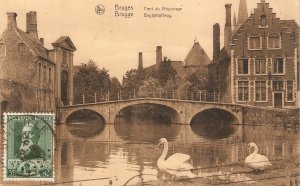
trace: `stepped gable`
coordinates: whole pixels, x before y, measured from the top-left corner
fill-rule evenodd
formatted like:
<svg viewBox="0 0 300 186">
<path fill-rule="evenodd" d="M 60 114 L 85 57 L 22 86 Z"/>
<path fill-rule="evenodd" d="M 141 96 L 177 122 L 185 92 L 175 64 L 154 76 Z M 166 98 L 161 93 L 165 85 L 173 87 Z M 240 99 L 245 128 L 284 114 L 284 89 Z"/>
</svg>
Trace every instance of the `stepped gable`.
<svg viewBox="0 0 300 186">
<path fill-rule="evenodd" d="M 267 28 L 272 27 L 277 27 L 279 24 L 282 29 L 282 31 L 288 33 L 288 32 L 292 32 L 299 28 L 299 26 L 295 20 L 281 20 L 278 16 L 277 18 L 276 13 L 273 12 L 273 8 L 269 7 L 271 6 L 263 0 L 259 3 L 257 3 L 257 6 L 243 24 L 241 24 L 232 37 L 232 44 L 234 45 L 239 39 L 244 34 L 242 34 L 245 30 L 246 29 L 252 29 L 250 30 L 256 29 L 261 27 L 260 23 L 258 20 L 262 19 L 259 17 L 263 14 L 267 16 L 269 21 L 269 26 L 265 27 Z"/>
<path fill-rule="evenodd" d="M 185 66 L 204 66 L 208 65 L 211 61 L 207 54 L 204 50 L 200 45 L 199 42 L 195 41 L 193 46 L 187 55 L 184 61 L 185 61 Z"/>
</svg>

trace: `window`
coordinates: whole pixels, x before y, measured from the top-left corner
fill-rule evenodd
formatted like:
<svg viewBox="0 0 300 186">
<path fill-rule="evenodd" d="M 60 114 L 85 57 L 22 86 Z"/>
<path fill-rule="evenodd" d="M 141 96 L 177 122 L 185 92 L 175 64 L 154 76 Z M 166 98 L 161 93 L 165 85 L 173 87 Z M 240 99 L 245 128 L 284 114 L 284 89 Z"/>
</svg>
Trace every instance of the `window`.
<svg viewBox="0 0 300 186">
<path fill-rule="evenodd" d="M 283 89 L 283 81 L 273 81 L 273 90 L 276 91 L 282 91 Z"/>
<path fill-rule="evenodd" d="M 3 43 L 0 43 L 0 53 L 4 53 L 5 51 L 5 47 Z"/>
<path fill-rule="evenodd" d="M 238 84 L 238 101 L 248 101 L 248 100 L 249 92 L 248 94 L 249 88 L 248 81 L 239 81 Z"/>
<path fill-rule="evenodd" d="M 25 44 L 23 43 L 18 43 L 18 52 L 23 54 L 25 51 Z"/>
<path fill-rule="evenodd" d="M 287 93 L 287 101 L 293 101 L 293 81 L 289 80 L 285 83 L 287 83 L 287 91 L 286 89 Z"/>
<path fill-rule="evenodd" d="M 41 64 L 39 62 L 38 69 L 39 75 L 38 73 L 39 82 L 41 79 Z"/>
<path fill-rule="evenodd" d="M 45 83 L 47 78 L 45 77 L 47 77 L 46 74 L 46 66 L 44 64 L 43 69 L 43 73 L 44 81 Z"/>
<path fill-rule="evenodd" d="M 249 37 L 249 47 L 250 51 L 252 49 L 261 49 L 261 38 L 258 36 L 253 36 Z"/>
<path fill-rule="evenodd" d="M 296 34 L 297 33 L 293 32 L 290 34 L 290 38 L 293 43 L 296 43 Z"/>
<path fill-rule="evenodd" d="M 278 35 L 272 35 L 274 36 L 269 36 L 268 39 L 268 48 L 271 49 L 277 49 L 281 48 L 280 40 L 280 36 Z"/>
<path fill-rule="evenodd" d="M 48 71 L 49 75 L 49 82 L 53 81 L 52 80 L 52 73 L 51 75 L 52 71 L 50 67 L 49 69 L 49 73 Z"/>
<path fill-rule="evenodd" d="M 266 27 L 267 25 L 267 17 L 264 15 L 261 16 L 260 24 L 262 27 Z"/>
<path fill-rule="evenodd" d="M 255 91 L 256 89 L 255 95 L 256 101 L 266 101 L 266 82 L 264 81 L 256 81 L 255 84 Z"/>
<path fill-rule="evenodd" d="M 66 51 L 63 51 L 63 63 L 65 64 L 67 61 L 67 56 Z"/>
<path fill-rule="evenodd" d="M 258 74 L 266 74 L 266 59 L 255 59 L 255 73 Z"/>
<path fill-rule="evenodd" d="M 283 62 L 283 58 L 274 58 L 273 61 L 273 74 L 283 74 L 284 67 Z"/>
<path fill-rule="evenodd" d="M 248 59 L 238 59 L 238 74 L 248 74 Z"/>
</svg>

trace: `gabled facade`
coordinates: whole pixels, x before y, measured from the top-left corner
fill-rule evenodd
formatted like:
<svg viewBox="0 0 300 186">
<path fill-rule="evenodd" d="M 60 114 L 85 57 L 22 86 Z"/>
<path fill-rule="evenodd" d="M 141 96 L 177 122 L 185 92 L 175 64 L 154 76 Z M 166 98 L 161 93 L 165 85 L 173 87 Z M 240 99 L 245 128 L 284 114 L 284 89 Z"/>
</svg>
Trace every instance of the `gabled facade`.
<svg viewBox="0 0 300 186">
<path fill-rule="evenodd" d="M 54 89 L 54 78 L 55 64 L 47 56 L 47 50 L 43 45 L 43 41 L 38 39 L 38 36 L 36 22 L 36 12 L 28 12 L 26 19 L 27 24 L 26 33 L 18 28 L 16 18 L 18 14 L 11 12 L 7 14 L 7 27 L 1 36 L 0 41 L 0 81 L 1 103 L 6 105 L 0 108 L 5 111 L 15 112 L 19 111 L 26 112 L 35 112 L 39 111 L 43 112 L 55 110 Z"/>
<path fill-rule="evenodd" d="M 224 43 L 225 47 L 218 54 L 209 66 L 210 78 L 212 85 L 211 89 L 220 92 L 221 96 L 225 102 L 267 107 L 284 108 L 297 108 L 297 93 L 299 76 L 297 66 L 299 66 L 298 54 L 299 52 L 298 39 L 299 27 L 294 20 L 280 20 L 266 2 L 262 0 L 257 6 L 249 17 L 239 27 L 231 36 L 229 43 Z"/>
<path fill-rule="evenodd" d="M 44 39 L 38 37 L 37 22 L 36 12 L 30 11 L 26 16 L 26 33 L 17 27 L 16 13 L 12 12 L 7 13 L 7 27 L 0 37 L 0 101 L 1 105 L 0 109 L 0 113 L 6 112 L 54 112 L 57 105 L 60 101 L 57 93 L 58 89 L 58 82 L 61 82 L 61 77 L 57 75 L 57 70 L 61 69 L 56 67 L 61 63 L 55 57 L 50 59 L 50 53 L 44 46 Z M 64 50 L 73 52 L 75 48 L 73 44 L 69 48 L 65 46 Z M 60 48 L 59 44 L 63 43 L 63 41 L 59 42 L 57 47 Z M 68 43 L 72 43 L 70 39 Z M 69 57 L 68 61 L 72 61 Z M 74 63 L 67 63 L 71 65 Z M 66 38 L 67 41 L 70 38 Z"/>
<path fill-rule="evenodd" d="M 72 104 L 73 100 L 73 79 L 74 75 L 73 60 L 74 52 L 76 48 L 69 37 L 67 36 L 62 36 L 53 43 L 52 44 L 52 45 L 54 49 L 53 50 L 49 50 L 49 58 L 54 61 L 56 65 L 56 69 L 55 76 L 58 79 L 55 83 L 56 89 L 55 96 L 58 102 L 57 104 L 63 105 L 67 105 Z"/>
</svg>

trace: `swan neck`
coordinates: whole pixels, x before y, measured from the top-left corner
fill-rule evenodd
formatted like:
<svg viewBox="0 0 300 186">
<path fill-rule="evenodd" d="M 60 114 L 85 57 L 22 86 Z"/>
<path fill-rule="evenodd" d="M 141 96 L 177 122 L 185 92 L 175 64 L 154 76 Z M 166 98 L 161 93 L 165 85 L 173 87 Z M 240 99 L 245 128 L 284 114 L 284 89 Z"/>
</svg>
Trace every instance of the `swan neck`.
<svg viewBox="0 0 300 186">
<path fill-rule="evenodd" d="M 252 146 L 254 147 L 254 152 L 251 154 L 257 154 L 258 153 L 258 149 L 257 145 Z"/>
<path fill-rule="evenodd" d="M 168 151 L 168 143 L 167 142 L 163 144 L 164 146 L 162 154 L 160 157 L 160 159 L 164 159 L 163 160 L 166 158 Z"/>
</svg>

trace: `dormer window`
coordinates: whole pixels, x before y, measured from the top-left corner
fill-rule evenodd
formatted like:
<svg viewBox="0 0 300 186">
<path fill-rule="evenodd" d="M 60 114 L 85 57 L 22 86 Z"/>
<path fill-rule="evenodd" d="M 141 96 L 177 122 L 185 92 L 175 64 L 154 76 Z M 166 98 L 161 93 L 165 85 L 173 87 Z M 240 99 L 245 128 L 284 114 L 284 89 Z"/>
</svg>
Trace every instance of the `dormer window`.
<svg viewBox="0 0 300 186">
<path fill-rule="evenodd" d="M 18 52 L 22 54 L 25 52 L 25 44 L 23 43 L 19 43 L 18 46 Z"/>
<path fill-rule="evenodd" d="M 260 20 L 260 26 L 262 27 L 266 27 L 267 25 L 267 19 L 266 15 L 261 15 Z"/>
</svg>

